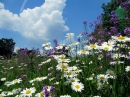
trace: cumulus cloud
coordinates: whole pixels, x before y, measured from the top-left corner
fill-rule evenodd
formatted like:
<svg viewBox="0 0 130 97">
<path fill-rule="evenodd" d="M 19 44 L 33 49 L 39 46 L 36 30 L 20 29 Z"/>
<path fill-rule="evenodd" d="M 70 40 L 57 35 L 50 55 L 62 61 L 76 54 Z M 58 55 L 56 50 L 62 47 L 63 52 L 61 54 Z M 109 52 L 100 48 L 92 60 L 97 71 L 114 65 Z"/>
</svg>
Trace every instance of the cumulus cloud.
<svg viewBox="0 0 130 97">
<path fill-rule="evenodd" d="M 0 2 L 0 9 L 4 9 L 4 4 Z"/>
<path fill-rule="evenodd" d="M 28 9 L 22 11 L 19 15 L 15 14 L 14 14 L 8 10 L 2 9 L 0 9 L 0 28 L 5 29 L 7 29 L 19 32 L 20 34 L 29 39 L 38 40 L 43 40 L 47 41 L 51 40 L 55 38 L 57 38 L 65 32 L 69 30 L 69 27 L 65 25 L 65 21 L 62 15 L 64 7 L 65 7 L 66 0 L 45 0 L 45 2 L 42 6 L 33 8 L 33 9 L 28 8 Z M 24 0 L 26 1 L 28 0 Z M 2 6 L 1 4 L 0 6 Z"/>
</svg>

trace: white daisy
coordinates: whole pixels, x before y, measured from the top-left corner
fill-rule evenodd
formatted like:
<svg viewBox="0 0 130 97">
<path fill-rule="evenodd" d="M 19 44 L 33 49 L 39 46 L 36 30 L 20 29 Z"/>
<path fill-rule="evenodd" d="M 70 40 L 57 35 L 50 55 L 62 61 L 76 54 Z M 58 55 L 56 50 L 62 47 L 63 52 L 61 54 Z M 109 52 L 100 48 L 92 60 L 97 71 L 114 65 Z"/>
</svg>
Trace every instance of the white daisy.
<svg viewBox="0 0 130 97">
<path fill-rule="evenodd" d="M 84 85 L 82 83 L 78 82 L 73 82 L 71 86 L 72 89 L 77 92 L 82 92 L 80 91 L 84 90 Z"/>
<path fill-rule="evenodd" d="M 27 97 L 25 96 L 30 97 L 32 97 L 32 94 L 35 93 L 36 89 L 34 87 L 29 89 L 27 87 L 25 91 L 24 89 L 21 93 L 21 96 Z"/>
<path fill-rule="evenodd" d="M 45 97 L 45 93 L 43 92 L 39 92 L 41 93 L 38 93 L 34 96 L 37 97 Z"/>
<path fill-rule="evenodd" d="M 59 97 L 71 97 L 71 96 L 67 94 L 68 95 L 62 95 Z"/>
<path fill-rule="evenodd" d="M 107 82 L 108 78 L 108 76 L 104 74 L 100 74 L 96 76 L 98 77 L 97 78 L 98 82 L 103 81 L 103 82 Z"/>
<path fill-rule="evenodd" d="M 130 66 L 126 66 L 125 71 L 128 72 L 130 71 Z"/>
</svg>

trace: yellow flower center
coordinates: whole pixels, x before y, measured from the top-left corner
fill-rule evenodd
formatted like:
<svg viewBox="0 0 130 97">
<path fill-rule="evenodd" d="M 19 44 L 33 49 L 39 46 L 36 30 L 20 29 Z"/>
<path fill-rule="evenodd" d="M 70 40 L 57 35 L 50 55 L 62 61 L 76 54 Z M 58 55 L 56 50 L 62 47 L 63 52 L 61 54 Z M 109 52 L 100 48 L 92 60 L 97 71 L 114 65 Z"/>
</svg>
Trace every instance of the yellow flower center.
<svg viewBox="0 0 130 97">
<path fill-rule="evenodd" d="M 86 50 L 81 50 L 81 53 L 84 54 L 86 53 Z"/>
<path fill-rule="evenodd" d="M 67 75 L 71 75 L 71 72 L 67 72 Z"/>
<path fill-rule="evenodd" d="M 103 80 L 105 79 L 104 76 L 101 76 L 100 79 Z"/>
<path fill-rule="evenodd" d="M 31 90 L 26 90 L 26 94 L 30 94 L 31 92 Z"/>
<path fill-rule="evenodd" d="M 112 76 L 114 75 L 113 72 L 108 73 Z"/>
<path fill-rule="evenodd" d="M 104 50 L 108 51 L 110 49 L 108 47 L 104 47 Z"/>
<path fill-rule="evenodd" d="M 81 87 L 78 85 L 76 85 L 75 88 L 78 89 Z"/>
<path fill-rule="evenodd" d="M 68 67 L 62 64 L 61 68 L 64 69 L 66 69 Z"/>
<path fill-rule="evenodd" d="M 18 82 L 17 78 L 16 80 L 15 78 L 14 82 Z"/>
<path fill-rule="evenodd" d="M 125 40 L 125 37 L 120 35 L 118 38 L 118 40 Z"/>
<path fill-rule="evenodd" d="M 71 82 L 75 82 L 74 78 L 73 80 L 72 78 Z"/>
<path fill-rule="evenodd" d="M 111 46 L 112 45 L 108 43 L 107 46 Z"/>
<path fill-rule="evenodd" d="M 44 97 L 44 93 L 40 93 L 40 97 Z"/>
<path fill-rule="evenodd" d="M 2 97 L 2 94 L 0 94 L 0 97 Z"/>
<path fill-rule="evenodd" d="M 95 47 L 96 49 L 96 45 L 92 45 L 94 44 L 90 45 L 90 48 L 94 49 Z"/>
</svg>

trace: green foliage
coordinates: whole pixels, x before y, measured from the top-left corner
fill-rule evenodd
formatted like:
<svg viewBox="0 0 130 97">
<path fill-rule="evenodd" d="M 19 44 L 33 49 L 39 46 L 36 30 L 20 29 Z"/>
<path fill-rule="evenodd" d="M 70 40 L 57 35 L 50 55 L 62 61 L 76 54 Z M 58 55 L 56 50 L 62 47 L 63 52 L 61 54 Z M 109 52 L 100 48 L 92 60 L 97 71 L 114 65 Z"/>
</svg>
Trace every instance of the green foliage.
<svg viewBox="0 0 130 97">
<path fill-rule="evenodd" d="M 14 50 L 15 43 L 12 38 L 10 39 L 9 39 L 4 38 L 0 39 L 0 55 L 8 58 L 11 57 L 12 54 Z"/>
</svg>

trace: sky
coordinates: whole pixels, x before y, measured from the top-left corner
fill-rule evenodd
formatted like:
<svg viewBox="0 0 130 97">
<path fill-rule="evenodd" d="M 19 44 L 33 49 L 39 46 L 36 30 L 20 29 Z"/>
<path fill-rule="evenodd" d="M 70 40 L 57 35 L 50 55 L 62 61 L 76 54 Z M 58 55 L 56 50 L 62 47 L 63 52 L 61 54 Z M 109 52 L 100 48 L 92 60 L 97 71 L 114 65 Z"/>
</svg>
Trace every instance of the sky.
<svg viewBox="0 0 130 97">
<path fill-rule="evenodd" d="M 88 32 L 91 32 L 91 29 L 89 27 L 89 23 L 91 22 L 93 23 L 102 12 L 103 14 L 103 9 L 101 8 L 102 4 L 103 3 L 107 3 L 111 1 L 109 0 L 0 0 L 0 38 L 12 38 L 15 43 L 15 50 L 19 48 L 25 48 L 32 49 L 33 47 L 36 49 L 38 48 L 42 50 L 42 44 L 45 42 L 51 42 L 53 45 L 53 39 L 57 39 L 59 43 L 60 43 L 64 42 L 66 33 L 74 33 L 73 36 L 75 41 L 77 41 L 76 38 L 81 32 L 84 32 L 84 28 L 83 21 L 86 20 L 87 22 Z"/>
</svg>

